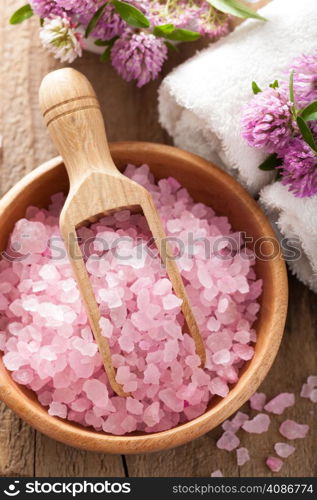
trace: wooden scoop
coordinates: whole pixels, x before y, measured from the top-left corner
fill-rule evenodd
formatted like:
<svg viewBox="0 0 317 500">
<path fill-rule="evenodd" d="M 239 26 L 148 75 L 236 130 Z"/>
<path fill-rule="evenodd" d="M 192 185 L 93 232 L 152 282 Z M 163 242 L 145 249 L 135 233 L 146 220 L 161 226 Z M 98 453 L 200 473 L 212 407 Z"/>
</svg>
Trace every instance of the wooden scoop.
<svg viewBox="0 0 317 500">
<path fill-rule="evenodd" d="M 182 301 L 182 310 L 190 333 L 195 342 L 197 353 L 200 357 L 202 367 L 205 362 L 205 351 L 202 339 L 186 293 L 184 285 L 176 264 L 171 255 L 162 224 L 150 194 L 145 188 L 121 174 L 114 164 L 109 151 L 102 114 L 93 88 L 84 75 L 72 68 L 64 68 L 48 74 L 43 80 L 39 93 L 41 109 L 51 136 L 64 161 L 70 181 L 70 190 L 60 217 L 60 228 L 90 323 L 94 335 L 112 388 L 120 396 L 129 396 L 116 381 L 108 340 L 103 336 L 99 325 L 100 313 L 77 240 L 76 229 L 90 221 L 96 221 L 101 215 L 121 209 L 139 209 L 145 216 L 173 287 L 175 293 Z"/>
</svg>

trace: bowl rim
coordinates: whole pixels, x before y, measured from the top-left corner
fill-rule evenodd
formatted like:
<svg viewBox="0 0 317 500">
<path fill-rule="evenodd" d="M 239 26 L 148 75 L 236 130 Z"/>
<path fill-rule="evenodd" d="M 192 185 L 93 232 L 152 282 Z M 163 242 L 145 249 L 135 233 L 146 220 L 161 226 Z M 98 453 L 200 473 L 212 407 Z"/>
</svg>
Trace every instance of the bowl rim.
<svg viewBox="0 0 317 500">
<path fill-rule="evenodd" d="M 265 363 L 257 361 L 240 376 L 239 381 L 229 392 L 230 398 L 226 397 L 222 399 L 213 407 L 200 416 L 190 421 L 168 430 L 150 434 L 117 436 L 96 431 L 59 418 L 50 416 L 45 407 L 40 407 L 24 394 L 17 384 L 13 386 L 10 374 L 7 370 L 0 370 L 0 399 L 5 403 L 20 417 L 37 430 L 56 440 L 68 445 L 82 449 L 96 452 L 126 454 L 143 453 L 152 452 L 179 446 L 204 434 L 220 424 L 242 405 L 253 394 L 268 372 L 276 356 L 283 335 L 287 312 L 288 294 L 288 283 L 285 261 L 281 258 L 269 261 L 273 267 L 274 291 L 272 298 L 272 316 L 274 320 L 269 329 L 266 341 Z M 166 159 L 171 157 L 179 159 L 180 155 L 188 161 L 193 162 L 197 168 L 212 170 L 216 169 L 218 178 L 219 176 L 246 200 L 254 215 L 261 224 L 266 235 L 275 239 L 277 238 L 269 222 L 257 203 L 235 179 L 212 163 L 198 156 L 175 147 L 162 144 L 131 141 L 110 143 L 110 152 L 115 155 L 125 150 L 135 154 L 141 149 Z M 18 195 L 32 182 L 63 164 L 62 158 L 58 156 L 45 162 L 26 175 L 11 188 L 0 200 L 0 214 L 8 205 Z M 0 351 L 0 360 L 2 365 L 2 351 Z"/>
</svg>

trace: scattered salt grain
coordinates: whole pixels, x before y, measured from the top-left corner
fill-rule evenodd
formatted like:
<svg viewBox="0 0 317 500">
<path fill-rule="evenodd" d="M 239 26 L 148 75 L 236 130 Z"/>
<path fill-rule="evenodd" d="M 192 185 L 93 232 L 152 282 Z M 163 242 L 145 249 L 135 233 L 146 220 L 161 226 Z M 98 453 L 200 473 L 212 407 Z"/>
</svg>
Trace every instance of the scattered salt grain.
<svg viewBox="0 0 317 500">
<path fill-rule="evenodd" d="M 276 454 L 283 458 L 287 458 L 292 454 L 294 453 L 295 449 L 295 447 L 286 443 L 278 442 L 279 443 L 275 443 L 274 447 Z"/>
<path fill-rule="evenodd" d="M 283 422 L 279 427 L 279 431 L 281 435 L 290 440 L 297 439 L 305 438 L 309 430 L 309 426 L 305 424 L 299 424 L 296 422 L 292 420 L 288 419 Z"/>
<path fill-rule="evenodd" d="M 237 464 L 238 466 L 242 466 L 247 462 L 251 459 L 250 458 L 249 452 L 246 448 L 242 447 L 236 450 L 237 460 Z"/>
<path fill-rule="evenodd" d="M 223 472 L 222 474 L 221 470 L 218 469 L 211 473 L 210 477 L 223 477 Z"/>
<path fill-rule="evenodd" d="M 250 433 L 260 434 L 266 432 L 267 432 L 268 429 L 270 425 L 270 417 L 265 414 L 261 413 L 257 415 L 252 419 L 247 421 L 242 425 L 242 428 L 246 431 Z"/>
<path fill-rule="evenodd" d="M 229 431 L 225 431 L 222 435 L 218 440 L 216 444 L 216 445 L 219 449 L 223 449 L 229 451 L 231 451 L 235 449 L 239 446 L 240 442 L 239 438 L 233 433 Z"/>
<path fill-rule="evenodd" d="M 266 460 L 266 464 L 269 469 L 273 472 L 279 472 L 281 469 L 283 465 L 283 461 L 277 457 L 269 456 Z"/>
<path fill-rule="evenodd" d="M 295 403 L 295 395 L 292 393 L 282 393 L 277 396 L 268 402 L 264 407 L 265 410 L 272 413 L 280 415 L 284 412 L 285 409 L 294 405 Z"/>
<path fill-rule="evenodd" d="M 256 392 L 251 397 L 249 401 L 251 409 L 259 411 L 262 411 L 266 403 L 267 398 L 265 394 Z"/>
<path fill-rule="evenodd" d="M 307 384 L 312 387 L 314 388 L 317 387 L 317 376 L 309 376 L 307 380 Z"/>
</svg>

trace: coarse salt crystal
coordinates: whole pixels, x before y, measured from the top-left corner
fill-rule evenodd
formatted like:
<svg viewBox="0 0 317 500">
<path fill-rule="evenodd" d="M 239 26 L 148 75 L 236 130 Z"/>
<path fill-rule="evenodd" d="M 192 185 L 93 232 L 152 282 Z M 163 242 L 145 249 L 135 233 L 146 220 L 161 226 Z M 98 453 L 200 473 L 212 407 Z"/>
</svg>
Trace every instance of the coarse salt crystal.
<svg viewBox="0 0 317 500">
<path fill-rule="evenodd" d="M 225 431 L 222 435 L 218 440 L 216 444 L 216 445 L 219 449 L 223 449 L 229 451 L 231 451 L 235 449 L 239 446 L 240 442 L 239 438 L 233 433 L 229 431 Z"/>
<path fill-rule="evenodd" d="M 305 424 L 299 424 L 293 420 L 287 419 L 281 424 L 279 428 L 279 432 L 286 438 L 291 440 L 296 439 L 300 439 L 306 437 L 307 434 L 309 430 L 309 426 Z"/>
<path fill-rule="evenodd" d="M 292 454 L 294 453 L 295 449 L 295 447 L 286 443 L 278 442 L 279 443 L 275 443 L 274 447 L 276 454 L 283 458 L 287 458 Z"/>
<path fill-rule="evenodd" d="M 169 294 L 163 297 L 163 306 L 166 311 L 167 311 L 180 307 L 182 303 L 182 299 L 179 298 L 172 294 Z"/>
<path fill-rule="evenodd" d="M 65 419 L 67 415 L 67 406 L 64 404 L 56 402 L 52 402 L 49 406 L 48 413 L 52 416 L 56 416 Z"/>
<path fill-rule="evenodd" d="M 272 413 L 280 415 L 284 412 L 285 409 L 294 405 L 295 403 L 295 395 L 292 393 L 282 393 L 277 396 L 268 402 L 264 407 L 265 410 Z"/>
<path fill-rule="evenodd" d="M 210 477 L 223 477 L 223 472 L 222 474 L 221 470 L 218 469 L 216 470 L 215 471 L 211 473 Z"/>
<path fill-rule="evenodd" d="M 267 398 L 265 394 L 256 392 L 251 397 L 249 401 L 251 409 L 257 410 L 258 411 L 262 411 L 266 403 Z"/>
<path fill-rule="evenodd" d="M 246 449 L 248 448 L 241 447 L 236 450 L 237 460 L 237 464 L 238 466 L 242 466 L 247 462 L 250 460 L 249 451 Z"/>
<path fill-rule="evenodd" d="M 281 469 L 283 465 L 283 461 L 277 457 L 269 456 L 266 460 L 266 464 L 269 469 L 273 472 L 279 472 Z"/>
<path fill-rule="evenodd" d="M 267 431 L 270 425 L 270 417 L 265 414 L 261 413 L 257 415 L 254 418 L 247 421 L 242 425 L 242 428 L 246 431 L 250 433 L 254 433 L 259 434 L 263 433 Z"/>
</svg>

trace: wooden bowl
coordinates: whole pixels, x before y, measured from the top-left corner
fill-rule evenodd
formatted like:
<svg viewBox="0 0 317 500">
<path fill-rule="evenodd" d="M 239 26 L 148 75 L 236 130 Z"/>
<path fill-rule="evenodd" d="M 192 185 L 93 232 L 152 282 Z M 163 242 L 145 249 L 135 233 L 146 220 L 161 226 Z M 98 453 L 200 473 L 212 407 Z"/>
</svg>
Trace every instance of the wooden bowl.
<svg viewBox="0 0 317 500">
<path fill-rule="evenodd" d="M 210 163 L 197 156 L 172 147 L 156 144 L 136 142 L 127 142 L 111 144 L 111 152 L 115 162 L 121 169 L 128 163 L 139 164 L 148 163 L 153 173 L 157 179 L 172 175 L 180 181 L 189 191 L 195 200 L 212 206 L 218 215 L 227 215 L 234 229 L 243 231 L 257 243 L 249 245 L 264 257 L 257 259 L 256 266 L 257 276 L 263 279 L 263 292 L 260 299 L 261 307 L 255 328 L 258 336 L 253 359 L 245 364 L 238 382 L 232 387 L 227 397 L 214 399 L 205 413 L 191 421 L 166 431 L 150 434 L 137 433 L 125 436 L 115 436 L 83 427 L 65 420 L 50 416 L 45 408 L 41 406 L 33 392 L 14 382 L 0 359 L 0 398 L 23 419 L 36 429 L 59 441 L 72 446 L 93 451 L 122 454 L 151 452 L 178 446 L 202 435 L 217 426 L 237 410 L 255 391 L 266 375 L 277 353 L 282 336 L 286 317 L 288 292 L 286 269 L 280 254 L 280 248 L 270 224 L 258 205 L 234 179 Z M 51 194 L 68 190 L 68 180 L 61 158 L 57 157 L 43 164 L 25 177 L 3 197 L 0 203 L 0 247 L 2 251 L 6 248 L 8 237 L 16 221 L 24 216 L 27 206 L 47 207 Z M 275 256 L 268 258 L 264 256 L 272 255 L 272 250 Z"/>
</svg>

